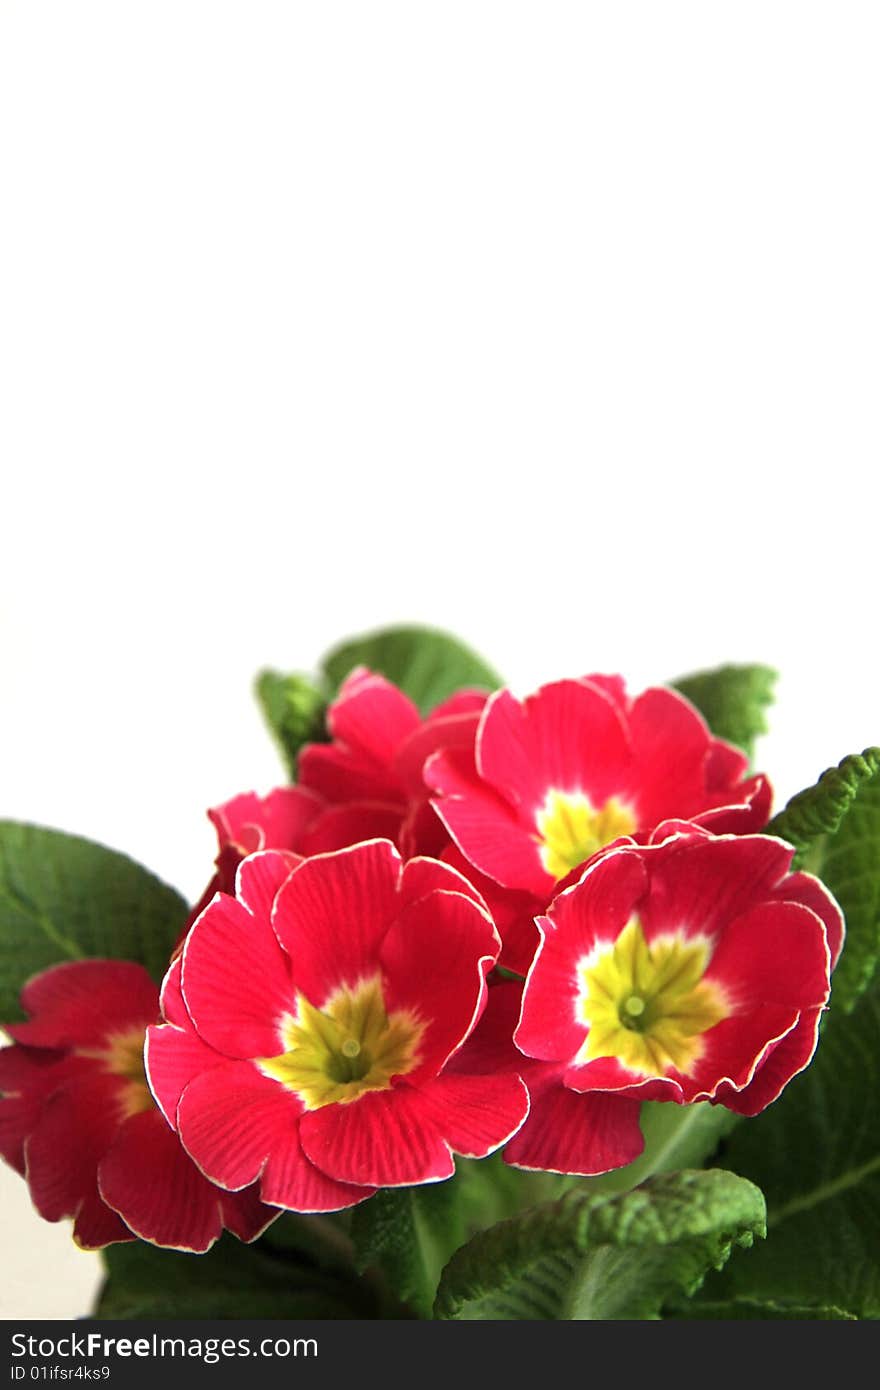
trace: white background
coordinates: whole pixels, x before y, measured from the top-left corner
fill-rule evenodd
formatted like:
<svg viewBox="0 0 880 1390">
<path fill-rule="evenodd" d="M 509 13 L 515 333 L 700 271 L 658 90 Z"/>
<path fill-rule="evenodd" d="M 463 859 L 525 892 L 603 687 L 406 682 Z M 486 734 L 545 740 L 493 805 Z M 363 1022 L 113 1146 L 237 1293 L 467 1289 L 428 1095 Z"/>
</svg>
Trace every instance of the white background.
<svg viewBox="0 0 880 1390">
<path fill-rule="evenodd" d="M 721 661 L 768 661 L 783 673 L 763 760 L 783 799 L 844 754 L 880 740 L 875 647 L 880 271 L 878 12 L 872 3 L 532 3 L 47 3 L 0 4 L 0 374 L 3 464 L 1 814 L 75 830 L 132 853 L 193 897 L 204 884 L 213 850 L 203 808 L 243 788 L 269 789 L 281 771 L 249 693 L 257 667 L 308 668 L 341 636 L 386 622 L 417 619 L 457 630 L 524 690 L 554 676 L 620 668 L 635 688 Z M 68 1316 L 86 1310 L 95 1262 L 30 1212 L 23 1183 L 2 1172 L 3 1315 Z"/>
</svg>

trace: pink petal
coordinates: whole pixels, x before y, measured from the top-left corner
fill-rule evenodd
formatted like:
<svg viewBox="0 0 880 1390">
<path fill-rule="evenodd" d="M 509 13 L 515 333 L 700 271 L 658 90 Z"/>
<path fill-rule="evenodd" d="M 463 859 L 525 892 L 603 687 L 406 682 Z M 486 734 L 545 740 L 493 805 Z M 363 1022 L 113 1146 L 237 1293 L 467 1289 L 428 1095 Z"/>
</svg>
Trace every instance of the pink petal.
<svg viewBox="0 0 880 1390">
<path fill-rule="evenodd" d="M 163 980 L 160 995 L 161 1016 L 170 1023 L 190 1028 L 191 1022 L 183 997 L 181 986 L 182 955 L 177 955 L 170 965 Z"/>
<path fill-rule="evenodd" d="M 410 1010 L 426 1023 L 419 1045 L 420 1065 L 408 1075 L 410 1082 L 437 1073 L 474 1026 L 485 1001 L 486 975 L 496 959 L 501 944 L 490 918 L 469 898 L 445 891 L 432 893 L 404 908 L 383 940 L 379 955 L 386 982 L 385 1001 L 387 1011 Z"/>
<path fill-rule="evenodd" d="M 624 679 L 619 675 L 615 675 L 591 673 L 590 675 L 581 678 L 582 683 L 597 687 L 611 701 L 621 714 L 626 715 L 631 707 L 632 701 L 627 692 Z"/>
<path fill-rule="evenodd" d="M 299 839 L 322 808 L 322 800 L 303 787 L 283 787 L 273 790 L 264 799 L 252 792 L 244 793 L 209 811 L 208 815 L 215 827 L 221 848 L 230 843 L 240 846 L 247 852 L 265 849 L 297 850 Z"/>
<path fill-rule="evenodd" d="M 243 1058 L 277 1055 L 283 1048 L 279 1028 L 280 1021 L 294 1010 L 294 993 L 286 958 L 277 941 L 267 918 L 252 916 L 240 902 L 219 893 L 190 930 L 183 953 L 182 986 L 188 1013 L 203 1040 L 227 1056 Z"/>
<path fill-rule="evenodd" d="M 79 960 L 56 965 L 31 978 L 21 992 L 22 1007 L 32 1016 L 30 1022 L 7 1025 L 7 1031 L 16 1041 L 42 1047 L 100 1046 L 109 1035 L 156 1022 L 159 1007 L 157 987 L 143 967 L 132 962 L 112 960 Z"/>
<path fill-rule="evenodd" d="M 431 803 L 455 844 L 466 859 L 485 875 L 506 888 L 529 892 L 546 900 L 556 883 L 541 862 L 539 838 L 535 829 L 524 826 L 515 811 L 496 793 L 484 784 L 474 781 L 465 794 L 441 797 Z M 447 784 L 445 754 L 430 762 L 432 777 Z"/>
<path fill-rule="evenodd" d="M 740 784 L 727 794 L 732 799 L 732 804 L 714 806 L 693 816 L 693 823 L 706 827 L 716 835 L 737 834 L 741 835 L 760 832 L 766 827 L 770 814 L 773 792 L 767 777 L 760 775 Z"/>
<path fill-rule="evenodd" d="M 397 914 L 401 859 L 389 841 L 373 841 L 308 860 L 294 872 L 277 896 L 273 922 L 276 935 L 291 959 L 291 970 L 297 988 L 318 1008 L 344 983 L 352 985 L 377 973 L 379 944 Z M 266 1049 L 251 1056 L 269 1054 Z"/>
<path fill-rule="evenodd" d="M 295 1161 L 298 1150 L 296 1134 L 302 1103 L 294 1092 L 262 1074 L 250 1062 L 230 1061 L 194 1077 L 181 1096 L 177 1116 L 178 1131 L 184 1146 L 206 1177 L 228 1190 L 239 1190 L 252 1184 L 261 1174 L 270 1154 L 283 1155 L 291 1150 Z"/>
<path fill-rule="evenodd" d="M 20 1175 L 25 1173 L 24 1145 L 27 1137 L 38 1123 L 48 1096 L 60 1086 L 80 1075 L 94 1074 L 94 1061 L 53 1050 L 13 1045 L 0 1049 L 0 1154 Z"/>
<path fill-rule="evenodd" d="M 405 863 L 400 883 L 400 908 L 406 907 L 437 890 L 457 893 L 466 896 L 485 912 L 486 904 L 481 894 L 466 875 L 466 861 L 462 860 L 459 865 L 424 856 L 415 856 Z"/>
<path fill-rule="evenodd" d="M 253 916 L 270 922 L 275 896 L 292 871 L 302 861 L 301 856 L 282 850 L 269 850 L 252 854 L 243 860 L 237 869 L 236 896 Z"/>
<path fill-rule="evenodd" d="M 98 1166 L 98 1180 L 101 1197 L 107 1205 L 117 1212 L 136 1235 L 159 1246 L 202 1253 L 211 1247 L 223 1230 L 218 1189 L 206 1180 L 183 1149 L 177 1136 L 168 1126 L 158 1110 L 152 1108 L 128 1118 Z"/>
<path fill-rule="evenodd" d="M 136 1236 L 125 1226 L 118 1214 L 105 1205 L 96 1191 L 87 1195 L 83 1200 L 78 1210 L 72 1232 L 74 1241 L 81 1249 L 89 1251 L 100 1250 L 113 1243 L 121 1243 L 134 1240 Z"/>
<path fill-rule="evenodd" d="M 684 1099 L 683 1083 L 678 1073 L 662 1078 L 645 1078 L 629 1070 L 615 1057 L 601 1057 L 593 1060 L 586 1064 L 566 1068 L 563 1074 L 564 1084 L 571 1090 L 583 1093 L 592 1092 L 612 1092 L 627 1095 L 640 1101 L 665 1101 L 681 1104 Z"/>
<path fill-rule="evenodd" d="M 645 1146 L 639 1125 L 640 1102 L 604 1094 L 580 1095 L 557 1083 L 534 1095 L 528 1119 L 503 1152 L 505 1161 L 514 1166 L 533 1170 L 592 1176 L 624 1166 L 637 1158 Z"/>
<path fill-rule="evenodd" d="M 482 1158 L 503 1145 L 519 1128 L 529 1111 L 529 1092 L 519 1076 L 508 1073 L 495 1076 L 442 1075 L 425 1085 L 420 1092 L 423 1099 L 423 1111 L 453 1152 L 472 1158 Z"/>
<path fill-rule="evenodd" d="M 346 1209 L 374 1195 L 375 1188 L 339 1182 L 325 1174 L 305 1156 L 297 1130 L 294 1141 L 270 1155 L 260 1183 L 261 1193 L 265 1201 L 281 1208 L 303 1213 L 331 1212 Z"/>
<path fill-rule="evenodd" d="M 304 1151 L 313 1163 L 338 1181 L 380 1187 L 404 1186 L 442 1180 L 454 1174 L 454 1163 L 451 1153 L 427 1113 L 420 1091 L 401 1084 L 389 1090 L 368 1092 L 352 1103 L 327 1105 L 305 1114 L 300 1122 L 300 1135 Z"/>
<path fill-rule="evenodd" d="M 489 693 L 486 689 L 468 688 L 463 688 L 435 706 L 425 722 L 432 724 L 438 720 L 469 714 L 480 714 L 489 697 Z"/>
<path fill-rule="evenodd" d="M 281 1214 L 276 1207 L 269 1207 L 260 1200 L 258 1184 L 234 1193 L 228 1193 L 218 1188 L 224 1226 L 245 1243 L 250 1243 L 257 1239 Z"/>
<path fill-rule="evenodd" d="M 328 708 L 327 723 L 333 738 L 362 754 L 381 767 L 389 766 L 398 746 L 420 726 L 422 720 L 416 707 L 403 692 L 382 676 L 359 669 L 346 679 L 337 698 Z"/>
<path fill-rule="evenodd" d="M 537 918 L 543 938 L 527 978 L 523 1001 L 522 1019 L 515 1034 L 516 1045 L 529 1055 L 548 1061 L 571 1061 L 586 1037 L 586 1025 L 577 1017 L 578 965 L 598 944 L 614 942 L 643 895 L 647 879 L 644 863 L 637 852 L 624 848 L 611 851 L 592 862 L 577 885 L 558 894 L 545 917 Z"/>
<path fill-rule="evenodd" d="M 94 1074 L 77 1078 L 53 1093 L 46 1099 L 38 1122 L 25 1143 L 27 1179 L 34 1205 L 46 1220 L 53 1221 L 75 1215 L 86 1198 L 97 1194 L 97 1166 L 112 1142 L 124 1118 L 124 1097 L 127 1084 L 119 1078 L 97 1070 Z"/>
<path fill-rule="evenodd" d="M 425 788 L 423 770 L 427 760 L 441 750 L 458 749 L 470 750 L 474 748 L 482 704 L 478 708 L 441 717 L 436 714 L 427 720 L 398 747 L 395 758 L 395 770 L 398 781 L 409 797 L 416 797 L 422 794 Z"/>
<path fill-rule="evenodd" d="M 4 1097 L 0 1102 L 0 1157 L 21 1175 L 25 1176 L 25 1142 L 27 1137 L 36 1126 L 42 1112 L 44 1097 L 33 1091 L 28 1094 Z"/>
<path fill-rule="evenodd" d="M 489 985 L 485 1008 L 476 1028 L 459 1051 L 452 1057 L 444 1074 L 490 1075 L 506 1073 L 526 1076 L 528 1068 L 547 1068 L 545 1063 L 537 1063 L 523 1055 L 513 1042 L 513 1034 L 519 1020 L 522 997 L 522 986 L 520 982 L 504 981 Z"/>
<path fill-rule="evenodd" d="M 713 936 L 722 930 L 731 919 L 746 911 L 781 883 L 788 870 L 794 851 L 780 840 L 760 835 L 711 839 L 700 836 L 673 838 L 645 851 L 645 861 L 650 867 L 650 889 L 639 907 L 639 915 L 648 942 L 660 933 L 682 931 Z"/>
<path fill-rule="evenodd" d="M 183 1091 L 197 1075 L 225 1062 L 226 1057 L 208 1046 L 195 1031 L 188 1017 L 184 1027 L 172 1025 L 153 1026 L 147 1030 L 144 1057 L 146 1075 L 154 1098 L 169 1125 L 175 1128 L 178 1103 Z"/>
<path fill-rule="evenodd" d="M 326 808 L 313 823 L 309 831 L 302 839 L 301 848 L 304 855 L 311 856 L 348 847 L 365 840 L 376 839 L 398 840 L 402 818 L 401 805 L 376 802 L 358 801 Z"/>
<path fill-rule="evenodd" d="M 705 766 L 706 787 L 709 792 L 724 790 L 742 782 L 748 770 L 749 762 L 748 757 L 742 751 L 723 740 L 711 738 Z"/>
<path fill-rule="evenodd" d="M 714 1098 L 721 1093 L 728 1094 L 731 1087 L 737 1091 L 745 1088 L 779 1045 L 797 1028 L 800 1016 L 796 1011 L 777 1004 L 757 1004 L 746 1013 L 741 1013 L 722 1021 L 703 1036 L 704 1051 L 687 1077 L 673 1074 L 681 1086 L 685 1102 Z"/>
<path fill-rule="evenodd" d="M 443 853 L 443 860 L 467 877 L 487 907 L 502 941 L 502 948 L 498 964 L 521 975 L 526 975 L 534 959 L 540 940 L 535 918 L 546 910 L 547 898 L 516 890 L 506 889 L 475 868 L 463 856 L 457 846 L 452 844 Z"/>
<path fill-rule="evenodd" d="M 839 958 L 845 934 L 845 924 L 843 914 L 838 904 L 821 881 L 810 873 L 796 872 L 787 876 L 771 896 L 776 900 L 802 904 L 816 914 L 825 927 L 832 971 Z"/>
<path fill-rule="evenodd" d="M 702 809 L 708 801 L 705 779 L 705 764 L 710 748 L 710 735 L 707 726 L 693 706 L 675 691 L 653 687 L 640 695 L 632 704 L 628 720 L 633 752 L 632 772 L 626 788 L 628 800 L 637 807 L 639 826 L 650 826 L 670 815 L 686 817 Z"/>
<path fill-rule="evenodd" d="M 790 1080 L 809 1064 L 817 1045 L 819 1024 L 823 1010 L 818 1008 L 804 1012 L 796 1025 L 769 1054 L 757 1070 L 751 1083 L 738 1093 L 723 1085 L 718 1088 L 717 1099 L 733 1111 L 748 1116 L 758 1114 L 777 1098 Z"/>
<path fill-rule="evenodd" d="M 631 754 L 625 723 L 612 700 L 596 686 L 566 679 L 543 686 L 520 705 L 506 690 L 489 697 L 477 736 L 477 766 L 481 776 L 531 820 L 551 789 L 584 793 L 598 806 L 624 787 Z"/>
<path fill-rule="evenodd" d="M 354 801 L 388 802 L 398 804 L 403 811 L 405 797 L 390 766 L 377 764 L 364 753 L 336 743 L 328 744 L 310 744 L 303 747 L 299 755 L 298 768 L 300 783 L 331 803 L 348 803 Z"/>
<path fill-rule="evenodd" d="M 810 909 L 797 903 L 776 901 L 760 903 L 728 923 L 716 946 L 704 976 L 719 984 L 732 1007 L 740 1014 L 750 1011 L 756 1004 L 772 1004 L 797 1011 L 823 1005 L 829 994 L 829 960 L 824 925 Z"/>
</svg>

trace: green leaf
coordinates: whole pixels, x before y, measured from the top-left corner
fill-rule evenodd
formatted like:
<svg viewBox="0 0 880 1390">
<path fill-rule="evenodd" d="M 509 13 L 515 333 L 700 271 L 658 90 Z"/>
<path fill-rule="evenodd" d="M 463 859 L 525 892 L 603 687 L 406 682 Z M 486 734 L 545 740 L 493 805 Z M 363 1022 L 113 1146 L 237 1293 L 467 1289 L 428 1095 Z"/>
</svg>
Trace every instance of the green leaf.
<svg viewBox="0 0 880 1390">
<path fill-rule="evenodd" d="M 465 1237 L 464 1218 L 458 1201 L 454 1178 L 442 1183 L 399 1189 L 385 1189 L 352 1210 L 351 1236 L 354 1243 L 357 1268 L 362 1271 L 374 1267 L 381 1271 L 394 1293 L 409 1304 L 420 1317 L 430 1316 L 439 1277 L 445 1263 Z"/>
<path fill-rule="evenodd" d="M 89 957 L 129 959 L 142 962 L 159 983 L 189 911 L 183 898 L 140 865 L 121 854 L 90 841 L 57 831 L 4 820 L 0 825 L 0 1017 L 9 1022 L 22 1018 L 18 997 L 22 985 L 32 975 L 60 961 Z"/>
<path fill-rule="evenodd" d="M 777 673 L 767 665 L 730 665 L 680 678 L 674 682 L 674 687 L 697 707 L 715 735 L 741 748 L 752 759 L 756 738 L 767 731 L 765 710 L 772 702 Z"/>
<path fill-rule="evenodd" d="M 579 1180 L 578 1187 L 580 1191 L 616 1192 L 629 1190 L 656 1174 L 697 1167 L 713 1157 L 723 1139 L 739 1122 L 739 1116 L 721 1106 L 714 1106 L 706 1102 L 682 1106 L 659 1102 L 644 1102 L 641 1109 L 640 1124 L 645 1141 L 644 1151 L 633 1163 L 597 1177 Z"/>
<path fill-rule="evenodd" d="M 291 779 L 295 778 L 298 753 L 305 743 L 326 741 L 325 717 L 327 702 L 326 696 L 308 677 L 298 673 L 286 674 L 267 668 L 258 674 L 255 684 L 255 693 L 265 719 L 278 745 Z"/>
<path fill-rule="evenodd" d="M 723 1320 L 858 1320 L 851 1314 L 838 1308 L 817 1306 L 812 1308 L 793 1305 L 786 1307 L 767 1302 L 744 1299 L 734 1299 L 720 1302 L 697 1300 L 683 1302 L 674 1312 L 665 1314 L 667 1318 L 691 1320 L 700 1319 Z"/>
<path fill-rule="evenodd" d="M 724 1264 L 734 1244 L 749 1245 L 764 1229 L 764 1203 L 759 1189 L 733 1174 L 715 1169 L 662 1175 L 629 1192 L 616 1195 L 574 1192 L 503 1222 L 478 1235 L 454 1255 L 443 1273 L 435 1307 L 437 1317 L 476 1319 L 657 1319 L 668 1300 L 697 1288 L 710 1268 Z"/>
<path fill-rule="evenodd" d="M 450 695 L 465 687 L 493 690 L 502 685 L 501 677 L 468 647 L 450 634 L 425 627 L 410 626 L 383 629 L 347 642 L 333 649 L 322 661 L 322 671 L 335 691 L 354 667 L 362 665 L 380 673 L 400 687 L 415 703 L 424 715 Z"/>
<path fill-rule="evenodd" d="M 862 1318 L 880 1318 L 880 1072 L 880 989 L 876 985 L 850 1014 L 832 1011 L 813 1062 L 766 1112 L 741 1124 L 725 1144 L 724 1164 L 761 1186 L 767 1198 L 768 1240 L 720 1276 L 707 1281 L 704 1297 L 714 1302 L 745 1298 L 785 1307 L 836 1308 Z"/>
<path fill-rule="evenodd" d="M 847 926 L 845 949 L 834 974 L 833 995 L 835 1006 L 851 1009 L 872 980 L 880 952 L 880 748 L 874 747 L 843 759 L 839 766 L 827 770 L 813 786 L 797 794 L 770 823 L 766 831 L 789 841 L 797 848 L 795 865 L 819 876 L 834 895 L 844 912 Z"/>
<path fill-rule="evenodd" d="M 164 1250 L 139 1241 L 110 1247 L 102 1253 L 108 1276 L 99 1296 L 94 1316 L 109 1319 L 282 1318 L 354 1318 L 375 1316 L 370 1291 L 353 1283 L 347 1284 L 305 1264 L 273 1257 L 258 1247 L 245 1246 L 227 1235 L 208 1252 L 202 1256 Z"/>
</svg>

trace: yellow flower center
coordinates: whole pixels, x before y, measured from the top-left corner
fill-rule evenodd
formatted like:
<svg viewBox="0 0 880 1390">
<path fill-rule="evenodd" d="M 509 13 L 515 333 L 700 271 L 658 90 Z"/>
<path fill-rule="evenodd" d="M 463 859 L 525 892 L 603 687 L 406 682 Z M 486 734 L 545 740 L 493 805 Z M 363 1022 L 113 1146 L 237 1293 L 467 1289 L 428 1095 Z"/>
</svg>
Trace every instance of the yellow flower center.
<svg viewBox="0 0 880 1390">
<path fill-rule="evenodd" d="M 296 1092 L 310 1110 L 334 1103 L 350 1103 L 368 1091 L 390 1089 L 392 1078 L 409 1072 L 419 1063 L 418 1048 L 424 1026 L 412 1012 L 402 1010 L 387 1014 L 379 978 L 363 981 L 355 987 L 342 987 L 318 1010 L 302 995 L 298 995 L 296 1016 L 285 1020 L 282 1031 L 284 1050 L 279 1056 L 257 1059 L 260 1070 Z"/>
<path fill-rule="evenodd" d="M 120 1102 L 124 1118 L 149 1109 L 155 1104 L 147 1082 L 143 1059 L 145 1031 L 141 1026 L 108 1036 L 103 1047 L 75 1049 L 79 1054 L 100 1060 L 107 1071 L 125 1079 L 128 1083 L 121 1093 Z"/>
<path fill-rule="evenodd" d="M 711 944 L 707 938 L 684 937 L 683 933 L 665 934 L 648 944 L 638 918 L 632 918 L 614 943 L 600 946 L 578 965 L 577 1017 L 590 1029 L 575 1062 L 582 1064 L 601 1057 L 617 1057 L 626 1068 L 642 1076 L 662 1076 L 672 1068 L 685 1075 L 702 1054 L 702 1035 L 731 1013 L 720 987 L 703 977 L 711 955 Z"/>
<path fill-rule="evenodd" d="M 545 870 L 558 881 L 619 836 L 630 834 L 636 827 L 635 817 L 616 797 L 611 797 L 600 807 L 596 808 L 582 792 L 559 792 L 551 788 L 542 808 L 537 812 L 536 821 L 540 845 L 540 857 Z"/>
</svg>

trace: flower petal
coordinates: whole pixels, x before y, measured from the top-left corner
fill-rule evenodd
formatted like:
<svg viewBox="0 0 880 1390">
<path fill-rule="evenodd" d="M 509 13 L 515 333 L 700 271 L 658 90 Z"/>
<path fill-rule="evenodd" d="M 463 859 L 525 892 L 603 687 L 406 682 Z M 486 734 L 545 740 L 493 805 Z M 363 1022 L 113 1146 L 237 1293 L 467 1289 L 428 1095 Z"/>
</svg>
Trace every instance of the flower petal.
<svg viewBox="0 0 880 1390">
<path fill-rule="evenodd" d="M 313 1163 L 338 1181 L 380 1187 L 404 1186 L 442 1180 L 454 1174 L 454 1159 L 430 1117 L 419 1090 L 401 1084 L 389 1090 L 368 1092 L 352 1103 L 327 1105 L 305 1114 L 300 1123 L 300 1136 L 305 1153 Z"/>
<path fill-rule="evenodd" d="M 738 1093 L 723 1084 L 718 1088 L 717 1097 L 724 1105 L 742 1115 L 751 1116 L 758 1114 L 777 1098 L 790 1080 L 809 1064 L 817 1046 L 819 1025 L 823 1009 L 815 1008 L 804 1012 L 796 1025 L 776 1046 L 758 1068 L 752 1081 Z"/>
<path fill-rule="evenodd" d="M 226 1057 L 208 1046 L 195 1031 L 188 1017 L 184 1027 L 169 1024 L 151 1027 L 147 1030 L 144 1054 L 144 1061 L 146 1076 L 156 1103 L 170 1126 L 176 1127 L 177 1109 L 182 1092 L 194 1077 L 226 1061 Z"/>
<path fill-rule="evenodd" d="M 264 849 L 298 850 L 300 838 L 322 808 L 322 800 L 307 789 L 298 786 L 276 788 L 264 798 L 253 792 L 243 793 L 207 812 L 216 829 L 221 850 L 225 844 L 236 844 L 246 853 Z"/>
<path fill-rule="evenodd" d="M 277 896 L 273 920 L 276 936 L 290 957 L 294 985 L 318 1008 L 344 983 L 354 985 L 376 973 L 379 944 L 397 913 L 401 859 L 391 842 L 378 840 L 310 859 L 296 869 Z M 250 1055 L 269 1055 L 265 1049 Z"/>
<path fill-rule="evenodd" d="M 841 909 L 822 882 L 812 874 L 800 871 L 789 875 L 772 895 L 775 900 L 799 903 L 808 908 L 821 920 L 825 928 L 830 958 L 830 965 L 833 970 L 839 958 L 845 934 L 845 923 Z"/>
<path fill-rule="evenodd" d="M 303 1213 L 333 1212 L 353 1206 L 373 1195 L 375 1188 L 339 1182 L 326 1175 L 307 1158 L 302 1148 L 298 1129 L 292 1142 L 286 1144 L 283 1149 L 270 1154 L 260 1184 L 261 1193 L 265 1201 L 281 1208 Z"/>
<path fill-rule="evenodd" d="M 546 899 L 552 891 L 555 881 L 542 865 L 538 835 L 523 825 L 517 813 L 491 788 L 475 779 L 464 794 L 433 799 L 431 804 L 463 856 L 484 874 L 505 888 L 528 892 Z M 451 785 L 451 780 L 446 774 L 449 767 L 445 753 L 430 760 L 429 771 L 432 781 Z"/>
<path fill-rule="evenodd" d="M 400 831 L 403 814 L 400 804 L 365 801 L 357 801 L 328 807 L 318 816 L 301 842 L 302 853 L 307 856 L 335 851 L 365 840 L 384 839 L 396 841 Z"/>
<path fill-rule="evenodd" d="M 118 1215 L 106 1205 L 95 1190 L 84 1198 L 78 1210 L 72 1232 L 74 1241 L 79 1248 L 88 1251 L 100 1250 L 111 1244 L 132 1241 L 135 1237 Z"/>
<path fill-rule="evenodd" d="M 356 668 L 343 683 L 337 698 L 330 706 L 327 713 L 327 724 L 333 738 L 363 754 L 382 768 L 390 764 L 399 745 L 421 725 L 421 719 L 417 707 L 401 690 L 383 677 L 364 668 Z"/>
<path fill-rule="evenodd" d="M 632 754 L 623 718 L 607 694 L 596 686 L 572 679 L 546 684 L 520 704 L 508 691 L 499 691 L 488 700 L 477 735 L 477 767 L 482 777 L 531 820 L 550 790 L 586 793 L 597 806 L 622 790 Z"/>
<path fill-rule="evenodd" d="M 245 1243 L 250 1243 L 258 1238 L 280 1215 L 279 1210 L 262 1202 L 259 1196 L 259 1185 L 255 1185 L 232 1194 L 218 1189 L 224 1226 Z"/>
<path fill-rule="evenodd" d="M 423 1110 L 444 1140 L 454 1152 L 470 1158 L 482 1158 L 503 1145 L 521 1126 L 529 1111 L 529 1094 L 525 1084 L 519 1076 L 508 1073 L 492 1077 L 455 1074 L 439 1076 L 422 1088 Z"/>
<path fill-rule="evenodd" d="M 600 1174 L 630 1163 L 643 1151 L 644 1142 L 639 1125 L 640 1103 L 631 1099 L 602 1094 L 580 1095 L 557 1082 L 532 1095 L 531 1110 L 525 1123 L 504 1150 L 506 1163 L 525 1169 L 589 1176 Z"/>
<path fill-rule="evenodd" d="M 25 1142 L 27 1180 L 34 1205 L 46 1220 L 53 1221 L 76 1215 L 85 1198 L 97 1195 L 97 1166 L 112 1142 L 124 1118 L 126 1082 L 105 1072 L 95 1071 L 92 1075 L 80 1076 L 51 1094 L 45 1101 L 39 1121 Z"/>
<path fill-rule="evenodd" d="M 522 1018 L 514 1036 L 517 1046 L 529 1055 L 545 1060 L 571 1061 L 584 1041 L 586 1029 L 576 1010 L 579 986 L 578 963 L 600 943 L 615 941 L 645 891 L 647 876 L 642 859 L 626 847 L 606 852 L 586 869 L 577 885 L 560 893 L 551 905 L 547 916 L 537 918 L 542 940 L 527 979 L 523 1000 Z"/>
<path fill-rule="evenodd" d="M 193 1078 L 181 1096 L 177 1114 L 178 1131 L 185 1148 L 201 1170 L 213 1182 L 233 1192 L 249 1186 L 259 1178 L 271 1153 L 282 1155 L 289 1149 L 297 1152 L 296 1131 L 303 1104 L 294 1092 L 264 1075 L 248 1061 L 228 1061 Z"/>
<path fill-rule="evenodd" d="M 485 913 L 487 906 L 481 894 L 467 876 L 464 860 L 458 865 L 423 856 L 416 856 L 406 862 L 401 876 L 399 905 L 401 909 L 437 890 L 456 893 L 469 898 Z"/>
<path fill-rule="evenodd" d="M 33 1017 L 28 1022 L 7 1025 L 6 1030 L 15 1041 L 41 1047 L 100 1046 L 111 1034 L 130 1031 L 139 1024 L 144 1027 L 157 1020 L 159 1004 L 157 987 L 143 966 L 125 961 L 96 959 L 65 962 L 50 968 L 31 978 L 21 992 L 22 1008 Z"/>
<path fill-rule="evenodd" d="M 275 896 L 294 868 L 302 862 L 302 857 L 289 851 L 273 849 L 252 854 L 245 858 L 238 867 L 236 879 L 236 895 L 252 916 L 270 920 Z"/>
<path fill-rule="evenodd" d="M 222 1230 L 220 1193 L 198 1170 L 158 1110 L 152 1108 L 126 1119 L 98 1167 L 99 1191 L 104 1202 L 120 1215 L 130 1229 L 141 1238 L 162 1247 L 203 1253 L 216 1241 Z"/>
<path fill-rule="evenodd" d="M 747 1013 L 756 1003 L 778 1005 L 795 1011 L 826 1003 L 829 992 L 829 957 L 824 925 L 812 910 L 798 903 L 776 901 L 760 903 L 728 923 L 713 953 L 705 974 L 705 979 L 715 981 L 738 1014 Z"/>
<path fill-rule="evenodd" d="M 752 907 L 761 897 L 770 895 L 786 876 L 794 850 L 781 840 L 768 836 L 754 835 L 712 838 L 699 834 L 676 836 L 645 851 L 651 874 L 650 890 L 639 906 L 639 916 L 648 942 L 658 934 L 673 931 L 713 936 L 734 917 Z"/>
<path fill-rule="evenodd" d="M 419 1045 L 420 1064 L 408 1075 L 410 1083 L 438 1072 L 475 1025 L 485 1001 L 487 973 L 497 958 L 500 942 L 489 915 L 461 893 L 434 892 L 403 909 L 380 946 L 379 957 L 385 977 L 385 999 L 386 1011 L 410 1010 L 426 1024 Z"/>
<path fill-rule="evenodd" d="M 252 916 L 239 901 L 219 893 L 190 930 L 183 952 L 182 989 L 188 1012 L 203 1041 L 230 1057 L 247 1058 L 275 1055 L 283 1049 L 279 1032 L 279 1022 L 293 1010 L 294 996 L 287 959 L 279 946 L 267 917 Z"/>
</svg>

